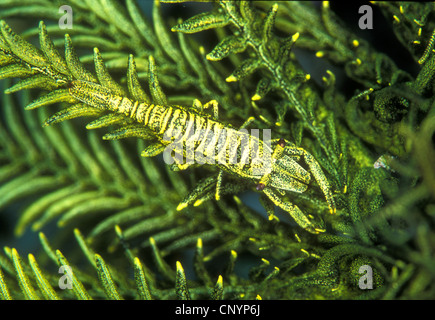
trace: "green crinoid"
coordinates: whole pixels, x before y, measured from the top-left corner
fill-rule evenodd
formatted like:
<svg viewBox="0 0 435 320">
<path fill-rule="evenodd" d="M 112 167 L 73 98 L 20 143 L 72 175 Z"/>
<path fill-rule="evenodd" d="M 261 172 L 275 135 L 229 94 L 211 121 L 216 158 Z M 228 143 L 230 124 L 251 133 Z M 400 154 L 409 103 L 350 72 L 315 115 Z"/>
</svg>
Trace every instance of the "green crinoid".
<svg viewBox="0 0 435 320">
<path fill-rule="evenodd" d="M 24 257 L 27 247 L 11 246 L 12 236 L 5 239 L 0 261 L 0 299 L 423 299 L 435 296 L 434 227 L 435 208 L 434 93 L 435 56 L 433 51 L 435 23 L 433 3 L 402 3 L 376 2 L 370 5 L 377 14 L 382 14 L 398 54 L 387 54 L 344 21 L 338 5 L 324 1 L 320 7 L 310 2 L 223 1 L 191 6 L 180 14 L 170 8 L 181 9 L 180 1 L 157 1 L 147 10 L 138 1 L 69 0 L 73 15 L 73 29 L 59 28 L 59 7 L 64 4 L 54 0 L 20 1 L 0 0 L 0 75 L 2 90 L 0 109 L 0 220 L 15 215 L 17 222 L 1 222 L 1 234 L 37 237 L 41 251 Z M 336 214 L 324 214 L 325 200 L 315 181 L 308 185 L 306 192 L 284 194 L 286 201 L 297 204 L 307 216 L 319 218 L 325 227 L 320 234 L 308 233 L 262 197 L 258 206 L 252 206 L 255 190 L 241 178 L 220 175 L 214 166 L 192 166 L 182 173 L 164 164 L 161 157 L 144 158 L 139 155 L 145 147 L 147 156 L 158 154 L 159 147 L 142 127 L 124 115 L 104 112 L 74 98 L 67 87 L 74 80 L 93 82 L 112 92 L 139 101 L 190 108 L 195 98 L 202 102 L 216 100 L 220 104 L 219 119 L 238 128 L 249 119 L 251 128 L 270 128 L 274 138 L 282 138 L 309 152 L 320 165 L 331 188 L 337 208 Z M 300 52 L 330 65 L 316 78 L 301 67 Z M 400 51 L 405 53 L 409 69 L 396 62 Z M 220 201 L 214 199 L 216 180 L 223 186 Z M 177 212 L 179 202 L 197 204 Z M 353 85 L 350 91 L 338 81 L 341 77 Z M 360 282 L 370 276 L 370 288 Z"/>
</svg>

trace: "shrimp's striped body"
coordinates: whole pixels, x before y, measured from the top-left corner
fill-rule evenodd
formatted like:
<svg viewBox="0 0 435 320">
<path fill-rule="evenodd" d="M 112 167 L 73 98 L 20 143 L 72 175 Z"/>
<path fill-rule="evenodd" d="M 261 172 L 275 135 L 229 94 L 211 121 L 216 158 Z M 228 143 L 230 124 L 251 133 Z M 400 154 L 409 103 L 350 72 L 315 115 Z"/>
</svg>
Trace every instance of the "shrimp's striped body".
<svg viewBox="0 0 435 320">
<path fill-rule="evenodd" d="M 290 146 L 282 139 L 275 141 L 273 148 L 245 130 L 238 130 L 198 110 L 175 105 L 166 106 L 134 101 L 129 98 L 120 96 L 105 87 L 95 83 L 79 80 L 75 80 L 68 83 L 67 87 L 71 96 L 91 107 L 112 113 L 121 114 L 147 129 L 161 144 L 161 148 L 157 154 L 164 151 L 167 147 L 172 146 L 176 154 L 181 154 L 187 162 L 183 164 L 177 163 L 180 169 L 185 169 L 192 163 L 192 157 L 202 156 L 213 160 L 220 169 L 217 180 L 216 197 L 218 201 L 222 182 L 222 172 L 226 171 L 238 177 L 256 182 L 258 192 L 262 191 L 272 202 L 290 214 L 300 226 L 313 233 L 323 232 L 322 227 L 304 215 L 296 205 L 281 199 L 285 191 L 291 191 L 301 193 L 307 190 L 312 174 L 317 182 L 325 197 L 331 214 L 335 212 L 335 205 L 328 182 L 316 160 L 308 152 L 301 148 Z M 311 174 L 297 163 L 302 156 L 310 169 Z M 191 203 L 191 200 L 180 203 L 177 209 L 181 210 Z M 210 102 L 213 106 L 217 108 L 217 102 Z"/>
<path fill-rule="evenodd" d="M 182 154 L 187 163 L 192 162 L 192 156 L 202 155 L 211 158 L 219 166 L 227 171 L 233 172 L 246 178 L 259 179 L 266 173 L 258 167 L 263 164 L 265 155 L 272 154 L 271 148 L 256 137 L 244 131 L 235 129 L 214 119 L 207 114 L 203 114 L 196 110 L 188 110 L 184 107 L 175 105 L 169 106 L 164 106 L 135 101 L 112 93 L 109 89 L 94 83 L 77 80 L 69 84 L 69 92 L 75 98 L 93 107 L 124 115 L 129 118 L 149 129 L 163 145 L 173 144 L 176 152 Z M 194 155 L 189 154 L 187 146 L 192 146 Z M 252 150 L 257 147 L 254 159 Z M 306 172 L 305 176 L 310 175 Z"/>
</svg>

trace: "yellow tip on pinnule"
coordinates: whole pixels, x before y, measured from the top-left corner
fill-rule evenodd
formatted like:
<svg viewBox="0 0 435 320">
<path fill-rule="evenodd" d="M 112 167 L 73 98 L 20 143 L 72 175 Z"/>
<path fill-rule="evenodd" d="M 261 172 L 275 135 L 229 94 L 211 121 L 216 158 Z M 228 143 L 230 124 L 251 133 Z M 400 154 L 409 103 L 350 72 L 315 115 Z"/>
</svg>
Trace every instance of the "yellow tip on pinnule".
<svg viewBox="0 0 435 320">
<path fill-rule="evenodd" d="M 28 256 L 29 261 L 32 263 L 36 263 L 36 260 L 33 254 L 29 253 Z"/>
<path fill-rule="evenodd" d="M 399 24 L 400 20 L 396 15 L 395 15 L 393 15 L 394 20 L 398 22 Z"/>
<path fill-rule="evenodd" d="M 201 55 L 205 55 L 205 50 L 203 46 L 200 46 L 199 49 L 199 51 Z"/>
<path fill-rule="evenodd" d="M 237 78 L 233 75 L 231 75 L 225 79 L 227 83 L 228 82 L 236 82 L 237 80 Z"/>
<path fill-rule="evenodd" d="M 223 283 L 223 279 L 221 275 L 219 275 L 217 282 L 221 287 Z"/>
<path fill-rule="evenodd" d="M 310 80 L 311 79 L 311 75 L 310 74 L 306 74 L 305 78 L 306 80 Z"/>
<path fill-rule="evenodd" d="M 359 45 L 359 41 L 355 39 L 355 40 L 352 41 L 352 43 L 354 47 L 358 47 Z"/>
<path fill-rule="evenodd" d="M 115 225 L 115 231 L 118 235 L 122 235 L 122 229 L 118 226 L 120 225 Z"/>
<path fill-rule="evenodd" d="M 359 66 L 360 65 L 362 64 L 362 61 L 358 58 L 357 57 L 356 62 Z"/>
<path fill-rule="evenodd" d="M 181 263 L 179 262 L 181 261 L 176 261 L 176 268 L 178 272 L 184 272 L 184 270 Z"/>
<path fill-rule="evenodd" d="M 329 8 L 329 1 L 323 1 L 322 4 L 323 8 Z"/>
<path fill-rule="evenodd" d="M 257 300 L 262 300 L 262 297 L 261 296 L 257 294 L 256 299 Z"/>
<path fill-rule="evenodd" d="M 242 205 L 242 203 L 241 199 L 237 196 L 233 196 L 233 198 L 236 202 L 236 203 L 240 205 L 241 203 Z"/>
<path fill-rule="evenodd" d="M 149 240 L 152 245 L 155 245 L 156 243 L 155 239 L 152 237 L 150 237 Z"/>
<path fill-rule="evenodd" d="M 275 125 L 279 127 L 282 125 L 281 122 L 276 122 Z M 271 220 L 270 216 L 269 219 L 270 220 Z"/>
<path fill-rule="evenodd" d="M 295 235 L 294 235 L 296 239 L 298 242 L 299 243 L 301 243 L 301 240 L 299 236 L 295 233 Z"/>
<path fill-rule="evenodd" d="M 324 56 L 324 52 L 323 51 L 320 51 L 316 52 L 315 56 L 316 54 L 316 57 L 320 58 Z"/>
<path fill-rule="evenodd" d="M 298 32 L 296 33 L 292 36 L 292 41 L 295 42 L 296 42 L 300 35 L 300 33 Z"/>
<path fill-rule="evenodd" d="M 195 202 L 193 205 L 195 207 L 196 207 L 202 204 L 203 202 L 204 201 L 199 199 L 196 201 Z"/>
<path fill-rule="evenodd" d="M 251 100 L 256 101 L 261 99 L 261 96 L 258 94 L 254 94 L 256 95 L 252 96 Z"/>
<path fill-rule="evenodd" d="M 198 248 L 202 248 L 203 246 L 202 238 L 198 238 L 197 241 L 197 246 Z"/>
<path fill-rule="evenodd" d="M 188 206 L 189 205 L 185 203 L 181 203 L 177 206 L 176 210 L 179 211 L 181 211 L 182 210 Z"/>
</svg>

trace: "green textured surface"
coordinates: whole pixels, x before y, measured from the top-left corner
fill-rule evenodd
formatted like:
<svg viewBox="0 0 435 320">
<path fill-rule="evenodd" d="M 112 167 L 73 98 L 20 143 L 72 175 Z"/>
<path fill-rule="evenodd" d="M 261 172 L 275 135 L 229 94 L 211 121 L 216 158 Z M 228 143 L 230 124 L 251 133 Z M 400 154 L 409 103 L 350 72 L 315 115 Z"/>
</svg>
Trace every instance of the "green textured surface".
<svg viewBox="0 0 435 320">
<path fill-rule="evenodd" d="M 61 30 L 57 25 L 59 1 L 0 1 L 0 88 L 0 235 L 4 249 L 0 256 L 0 298 L 29 299 L 346 299 L 433 299 L 435 295 L 435 210 L 434 91 L 435 59 L 434 50 L 435 8 L 432 2 L 374 2 L 374 30 L 367 36 L 357 26 L 357 7 L 348 6 L 349 14 L 332 1 L 316 6 L 310 2 L 220 1 L 196 6 L 157 2 L 145 13 L 135 1 L 71 0 L 74 17 L 72 30 Z M 102 89 L 143 102 L 191 107 L 194 100 L 219 102 L 219 121 L 239 127 L 253 116 L 248 128 L 272 129 L 272 139 L 283 139 L 313 155 L 297 162 L 308 171 L 317 161 L 325 177 L 301 188 L 304 192 L 265 193 L 256 191 L 256 182 L 231 174 L 220 175 L 217 166 L 192 166 L 180 172 L 164 164 L 161 156 L 145 158 L 140 154 L 157 154 L 160 146 L 149 141 L 149 132 L 125 116 L 106 111 L 105 104 L 80 103 L 71 92 L 71 80 L 98 82 Z M 298 205 L 301 213 L 296 219 L 314 221 L 323 227 L 316 235 L 274 204 Z M 58 267 L 64 264 L 71 266 L 73 290 L 60 290 Z M 373 271 L 373 289 L 360 289 L 361 266 L 370 266 Z M 330 215 L 322 184 L 330 190 L 338 211 Z M 262 207 L 256 208 L 245 198 L 258 194 Z M 387 33 L 389 44 L 380 47 L 375 38 Z M 295 173 L 299 168 L 283 160 L 284 169 Z M 301 66 L 320 63 L 317 73 Z M 216 185 L 222 186 L 221 200 L 215 201 Z M 88 94 L 97 93 L 97 87 L 89 85 Z M 30 245 L 20 241 L 30 237 Z"/>
</svg>

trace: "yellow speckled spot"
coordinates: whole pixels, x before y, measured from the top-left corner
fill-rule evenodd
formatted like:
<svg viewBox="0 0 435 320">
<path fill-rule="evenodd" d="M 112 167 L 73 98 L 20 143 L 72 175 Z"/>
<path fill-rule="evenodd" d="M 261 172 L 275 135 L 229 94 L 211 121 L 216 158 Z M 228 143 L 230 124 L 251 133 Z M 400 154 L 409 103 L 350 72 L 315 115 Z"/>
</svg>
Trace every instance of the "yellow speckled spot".
<svg viewBox="0 0 435 320">
<path fill-rule="evenodd" d="M 299 234 L 296 234 L 294 235 L 296 239 L 298 242 L 299 243 L 301 243 L 301 240 L 299 236 L 297 235 Z"/>
<path fill-rule="evenodd" d="M 181 211 L 182 210 L 188 206 L 186 203 L 181 203 L 177 206 L 176 210 L 179 211 Z"/>
<path fill-rule="evenodd" d="M 235 76 L 231 75 L 230 76 L 226 78 L 226 82 L 236 82 L 237 80 L 237 78 Z"/>
<path fill-rule="evenodd" d="M 201 199 L 197 200 L 193 205 L 195 207 L 196 207 L 202 204 L 203 202 L 203 200 L 199 200 Z"/>
<path fill-rule="evenodd" d="M 300 35 L 298 31 L 297 33 L 295 33 L 292 37 L 292 41 L 295 42 L 296 42 Z"/>
<path fill-rule="evenodd" d="M 252 96 L 251 100 L 256 101 L 261 99 L 261 96 L 258 94 L 254 94 L 256 95 Z"/>
<path fill-rule="evenodd" d="M 300 250 L 308 256 L 310 256 L 309 252 L 307 250 L 303 249 Z"/>
<path fill-rule="evenodd" d="M 236 203 L 240 205 L 241 203 L 242 205 L 242 203 L 241 199 L 237 196 L 233 196 L 233 198 L 236 202 Z"/>
<path fill-rule="evenodd" d="M 177 272 L 181 272 L 184 273 L 184 270 L 181 263 L 179 262 L 181 261 L 176 261 L 176 266 Z"/>
</svg>

